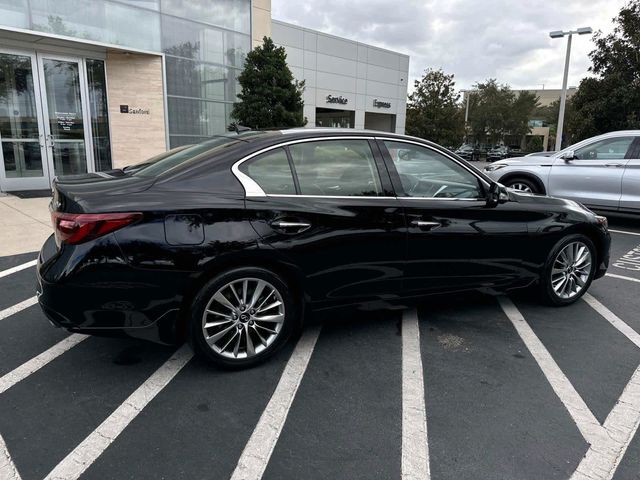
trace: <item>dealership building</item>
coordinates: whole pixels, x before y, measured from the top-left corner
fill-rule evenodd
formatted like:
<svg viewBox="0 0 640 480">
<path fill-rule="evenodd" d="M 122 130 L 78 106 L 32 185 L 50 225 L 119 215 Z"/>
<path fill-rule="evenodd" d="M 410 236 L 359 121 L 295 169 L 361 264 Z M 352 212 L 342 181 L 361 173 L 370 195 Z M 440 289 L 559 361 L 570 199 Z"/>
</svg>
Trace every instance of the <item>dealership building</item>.
<svg viewBox="0 0 640 480">
<path fill-rule="evenodd" d="M 230 112 L 240 90 L 238 79 L 246 54 L 267 35 L 286 49 L 291 70 L 298 80 L 305 80 L 304 111 L 309 126 L 366 128 L 403 133 L 404 129 L 409 57 L 397 53 L 271 19 L 271 0 L 0 0 L 0 191 L 46 189 L 55 176 L 105 170 L 141 161 L 173 147 L 198 142 L 224 132 L 231 121 Z"/>
</svg>

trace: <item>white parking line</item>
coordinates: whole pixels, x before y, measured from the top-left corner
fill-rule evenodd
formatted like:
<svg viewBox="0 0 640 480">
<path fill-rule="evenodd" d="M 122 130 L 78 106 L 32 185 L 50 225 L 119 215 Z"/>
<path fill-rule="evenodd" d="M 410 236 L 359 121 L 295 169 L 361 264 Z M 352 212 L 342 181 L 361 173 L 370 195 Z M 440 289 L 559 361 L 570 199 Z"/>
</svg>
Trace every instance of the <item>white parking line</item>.
<svg viewBox="0 0 640 480">
<path fill-rule="evenodd" d="M 37 303 L 37 298 L 38 297 L 34 296 L 17 304 L 0 311 L 0 321 L 31 306 Z"/>
<path fill-rule="evenodd" d="M 638 367 L 612 410 L 609 414 L 603 426 L 607 434 L 592 443 L 570 480 L 611 480 L 638 428 L 640 424 L 640 367 Z"/>
<path fill-rule="evenodd" d="M 272 396 L 258 422 L 240 457 L 237 465 L 230 480 L 261 480 L 282 430 L 292 403 L 311 357 L 321 329 L 321 326 L 315 326 L 305 331 L 296 346 L 284 370 Z"/>
<path fill-rule="evenodd" d="M 554 391 L 570 414 L 585 440 L 592 445 L 605 435 L 602 427 L 594 415 L 559 367 L 546 348 L 535 334 L 513 302 L 508 297 L 497 297 L 504 312 L 510 320 L 521 338 L 541 369 Z"/>
<path fill-rule="evenodd" d="M 5 480 L 21 480 L 19 473 L 8 451 L 4 440 L 0 434 L 0 479 Z"/>
<path fill-rule="evenodd" d="M 28 262 L 8 269 L 3 271 L 0 271 L 0 278 L 2 278 L 9 275 L 36 265 L 37 264 L 37 260 L 33 260 L 33 261 Z"/>
<path fill-rule="evenodd" d="M 430 474 L 429 455 L 423 372 L 423 368 L 420 347 L 420 335 L 417 311 L 413 309 L 404 312 L 402 322 L 402 445 L 401 476 L 403 480 L 429 480 Z"/>
<path fill-rule="evenodd" d="M 0 378 L 0 395 L 17 383 L 34 373 L 59 356 L 87 338 L 87 335 L 73 334 L 66 338 L 30 360 L 17 367 Z"/>
<path fill-rule="evenodd" d="M 46 476 L 45 480 L 76 480 L 92 464 L 149 403 L 179 372 L 193 356 L 189 347 L 185 345 L 179 349 L 139 387 L 106 419 L 70 453 Z"/>
<path fill-rule="evenodd" d="M 636 282 L 640 283 L 640 280 L 632 277 L 625 276 L 614 274 L 608 273 L 604 274 L 609 277 L 626 280 L 629 281 Z"/>
<path fill-rule="evenodd" d="M 632 232 L 619 230 L 609 229 L 609 232 L 624 234 L 638 236 L 640 236 L 640 233 L 638 232 Z"/>
<path fill-rule="evenodd" d="M 637 332 L 606 307 L 589 293 L 585 293 L 583 297 L 585 301 L 614 327 L 621 333 L 624 335 L 640 349 L 640 334 Z"/>
</svg>

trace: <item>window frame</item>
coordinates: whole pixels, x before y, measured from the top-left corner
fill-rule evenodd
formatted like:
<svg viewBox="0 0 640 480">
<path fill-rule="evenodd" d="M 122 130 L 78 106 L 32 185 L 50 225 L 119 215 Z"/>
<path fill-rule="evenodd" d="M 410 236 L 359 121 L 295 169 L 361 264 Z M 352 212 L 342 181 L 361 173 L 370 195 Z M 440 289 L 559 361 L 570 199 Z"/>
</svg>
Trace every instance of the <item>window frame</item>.
<svg viewBox="0 0 640 480">
<path fill-rule="evenodd" d="M 486 197 L 491 181 L 486 178 L 479 172 L 454 157 L 443 150 L 427 144 L 402 138 L 398 138 L 378 136 L 376 138 L 379 147 L 383 154 L 386 165 L 397 197 L 409 200 L 434 201 L 481 202 L 486 202 Z M 406 193 L 403 186 L 398 172 L 391 155 L 384 142 L 402 143 L 424 148 L 442 156 L 448 159 L 471 174 L 478 182 L 480 190 L 481 196 L 477 198 L 458 198 L 436 197 L 423 197 L 411 196 Z"/>
<path fill-rule="evenodd" d="M 375 136 L 349 135 L 336 135 L 304 138 L 280 142 L 261 149 L 248 155 L 237 161 L 232 165 L 231 170 L 234 175 L 240 182 L 245 190 L 245 197 L 268 197 L 285 198 L 289 197 L 325 199 L 366 199 L 370 200 L 385 199 L 396 199 L 392 181 L 382 152 Z M 316 195 L 300 194 L 300 188 L 297 173 L 289 150 L 289 146 L 303 143 L 329 141 L 339 141 L 342 140 L 363 140 L 367 142 L 373 157 L 381 188 L 381 195 L 374 196 L 360 195 L 341 196 L 337 195 Z M 254 158 L 277 148 L 285 148 L 296 188 L 296 194 L 269 194 L 263 191 L 256 181 L 240 170 L 240 166 Z"/>
</svg>

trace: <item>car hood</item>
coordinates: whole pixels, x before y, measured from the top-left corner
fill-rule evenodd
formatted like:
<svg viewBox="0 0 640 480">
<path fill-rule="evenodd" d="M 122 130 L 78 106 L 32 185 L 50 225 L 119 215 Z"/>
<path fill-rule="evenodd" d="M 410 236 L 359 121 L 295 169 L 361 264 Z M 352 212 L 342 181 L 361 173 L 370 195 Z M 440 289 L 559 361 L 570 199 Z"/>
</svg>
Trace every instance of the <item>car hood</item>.
<svg viewBox="0 0 640 480">
<path fill-rule="evenodd" d="M 541 165 L 551 165 L 555 159 L 551 157 L 537 156 L 532 156 L 528 157 L 524 157 L 508 158 L 493 163 L 493 165 L 501 165 L 499 164 L 508 165 L 532 166 Z"/>
</svg>

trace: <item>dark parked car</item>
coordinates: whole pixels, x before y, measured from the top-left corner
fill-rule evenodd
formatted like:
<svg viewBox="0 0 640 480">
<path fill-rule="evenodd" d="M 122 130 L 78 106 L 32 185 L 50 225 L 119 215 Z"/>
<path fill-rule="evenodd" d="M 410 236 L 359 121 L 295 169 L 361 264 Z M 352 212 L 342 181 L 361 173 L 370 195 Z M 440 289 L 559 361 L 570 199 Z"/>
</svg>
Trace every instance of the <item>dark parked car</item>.
<svg viewBox="0 0 640 480">
<path fill-rule="evenodd" d="M 509 148 L 505 146 L 497 146 L 487 151 L 487 162 L 491 162 L 504 159 L 509 156 Z"/>
<path fill-rule="evenodd" d="M 476 161 L 480 160 L 480 152 L 479 148 L 468 144 L 464 144 L 458 148 L 455 152 L 458 156 L 468 161 Z"/>
<path fill-rule="evenodd" d="M 575 202 L 509 191 L 453 154 L 433 143 L 391 133 L 328 129 L 299 129 L 282 131 L 234 133 L 182 149 L 133 173 L 114 176 L 91 174 L 57 179 L 51 206 L 55 233 L 44 245 L 38 259 L 38 300 L 51 322 L 74 332 L 107 335 L 125 334 L 171 344 L 188 338 L 198 354 L 225 366 L 247 366 L 267 358 L 300 327 L 306 310 L 351 306 L 383 307 L 412 302 L 431 294 L 469 290 L 502 291 L 535 285 L 546 301 L 559 306 L 572 303 L 587 290 L 592 280 L 603 275 L 608 265 L 610 239 L 605 220 Z"/>
</svg>

